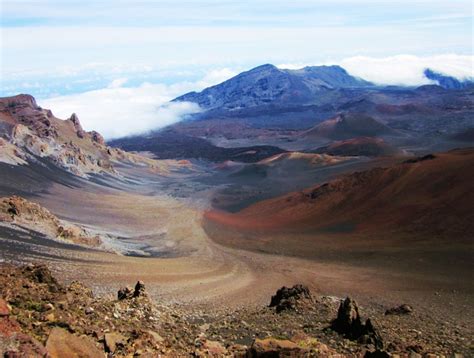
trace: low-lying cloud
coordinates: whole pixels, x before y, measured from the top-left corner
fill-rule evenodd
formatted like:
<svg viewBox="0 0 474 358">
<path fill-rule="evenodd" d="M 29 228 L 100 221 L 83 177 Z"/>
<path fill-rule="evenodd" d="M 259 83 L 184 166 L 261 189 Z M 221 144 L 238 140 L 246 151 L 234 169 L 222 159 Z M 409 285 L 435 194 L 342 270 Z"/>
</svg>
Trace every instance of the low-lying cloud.
<svg viewBox="0 0 474 358">
<path fill-rule="evenodd" d="M 422 74 L 427 67 L 437 72 L 454 77 L 461 80 L 469 79 L 474 76 L 473 71 L 474 56 L 448 55 L 443 55 L 423 57 L 408 55 L 400 55 L 391 57 L 379 58 L 375 58 L 360 56 L 348 58 L 340 62 L 340 65 L 353 75 L 375 83 L 391 85 L 404 85 L 415 86 L 433 83 Z"/>
<path fill-rule="evenodd" d="M 474 78 L 473 68 L 474 60 L 474 56 L 465 55 L 445 54 L 446 55 L 426 56 L 402 55 L 378 58 L 363 56 L 357 56 L 343 59 L 339 61 L 320 63 L 286 64 L 277 65 L 279 67 L 293 69 L 311 65 L 331 65 L 338 64 L 347 70 L 351 75 L 362 78 L 377 84 L 386 85 L 395 85 L 416 86 L 434 83 L 425 77 L 423 73 L 427 67 L 437 72 L 454 77 L 461 80 L 470 79 Z"/>
<path fill-rule="evenodd" d="M 42 106 L 51 109 L 59 118 L 67 118 L 73 113 L 77 113 L 85 130 L 97 130 L 109 139 L 146 132 L 150 130 L 161 128 L 181 120 L 188 114 L 199 112 L 200 108 L 196 104 L 183 102 L 177 103 L 168 101 L 189 91 L 198 91 L 221 82 L 241 72 L 242 68 L 236 69 L 222 68 L 210 71 L 202 79 L 192 82 L 178 82 L 172 85 L 143 83 L 138 86 L 131 86 L 127 77 L 119 76 L 101 89 L 75 94 L 58 96 L 38 101 Z M 351 57 L 336 61 L 321 63 L 281 64 L 279 68 L 299 68 L 310 65 L 329 65 L 338 64 L 347 70 L 350 74 L 381 85 L 394 85 L 417 86 L 434 82 L 424 76 L 423 71 L 427 68 L 462 80 L 474 78 L 473 68 L 474 56 L 464 55 L 447 55 L 427 56 L 400 55 L 391 57 L 377 58 L 362 56 Z"/>
<path fill-rule="evenodd" d="M 134 134 L 142 133 L 152 129 L 157 129 L 171 124 L 180 120 L 187 114 L 199 111 L 199 106 L 192 103 L 177 103 L 169 102 L 173 97 L 174 90 L 168 86 L 149 84 L 145 83 L 138 87 L 121 87 L 114 83 L 107 88 L 71 95 L 56 97 L 39 101 L 41 105 L 52 110 L 54 114 L 60 118 L 67 118 L 73 113 L 77 114 L 85 130 L 95 130 L 101 133 L 108 139 Z"/>
<path fill-rule="evenodd" d="M 167 126 L 183 119 L 186 115 L 199 112 L 200 108 L 197 104 L 188 102 L 168 102 L 174 98 L 191 90 L 198 90 L 220 82 L 234 75 L 233 71 L 226 69 L 212 70 L 201 80 L 197 82 L 187 82 L 170 85 L 145 83 L 135 87 L 126 87 L 127 78 L 118 78 L 114 80 L 105 88 L 76 94 L 60 96 L 39 100 L 41 106 L 52 110 L 55 115 L 60 118 L 67 118 L 73 113 L 77 114 L 85 130 L 96 130 L 109 139 L 142 133 Z"/>
</svg>

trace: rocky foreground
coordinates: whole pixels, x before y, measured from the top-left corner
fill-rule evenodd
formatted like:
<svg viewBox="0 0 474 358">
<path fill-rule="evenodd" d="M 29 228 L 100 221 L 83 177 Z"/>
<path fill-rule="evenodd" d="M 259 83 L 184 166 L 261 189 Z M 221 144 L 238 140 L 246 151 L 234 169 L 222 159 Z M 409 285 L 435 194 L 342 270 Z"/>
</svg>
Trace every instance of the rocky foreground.
<svg viewBox="0 0 474 358">
<path fill-rule="evenodd" d="M 339 357 L 434 357 L 471 355 L 473 346 L 469 338 L 460 336 L 460 330 L 449 332 L 435 321 L 417 314 L 414 308 L 406 304 L 384 310 L 375 319 L 361 316 L 366 313 L 352 298 L 340 299 L 328 297 L 314 297 L 306 286 L 283 287 L 272 297 L 268 307 L 246 308 L 224 312 L 179 306 L 159 305 L 149 298 L 143 282 L 138 282 L 133 289 L 126 287 L 119 290 L 116 297 L 96 297 L 90 289 L 77 281 L 66 285 L 60 284 L 45 265 L 30 265 L 21 267 L 4 264 L 0 268 L 0 353 L 5 357 L 160 357 L 196 356 L 203 357 L 235 356 L 240 357 L 298 357 L 302 356 Z"/>
</svg>

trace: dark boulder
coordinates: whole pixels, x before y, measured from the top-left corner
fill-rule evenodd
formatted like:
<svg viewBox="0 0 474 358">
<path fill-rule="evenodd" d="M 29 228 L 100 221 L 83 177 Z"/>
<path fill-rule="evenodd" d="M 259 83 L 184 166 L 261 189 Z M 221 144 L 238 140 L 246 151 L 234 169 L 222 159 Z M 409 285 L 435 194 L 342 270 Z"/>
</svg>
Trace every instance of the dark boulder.
<svg viewBox="0 0 474 358">
<path fill-rule="evenodd" d="M 133 290 L 129 287 L 122 287 L 117 293 L 117 298 L 120 300 L 135 298 L 142 297 L 147 297 L 147 293 L 145 289 L 145 285 L 143 281 L 138 281 L 135 286 Z"/>
<path fill-rule="evenodd" d="M 349 297 L 347 297 L 339 306 L 337 318 L 332 323 L 332 329 L 342 335 L 351 340 L 357 341 L 364 344 L 373 344 L 378 349 L 384 348 L 382 339 L 373 325 L 370 319 L 367 319 L 363 324 L 356 301 Z"/>
<path fill-rule="evenodd" d="M 146 290 L 145 289 L 145 285 L 143 281 L 138 281 L 135 286 L 134 290 L 133 297 L 143 297 L 147 296 Z"/>
<path fill-rule="evenodd" d="M 269 307 L 275 307 L 277 313 L 287 310 L 295 310 L 297 307 L 299 301 L 304 300 L 313 300 L 309 290 L 305 285 L 297 284 L 290 288 L 285 287 L 285 286 L 277 290 L 276 295 L 272 296 L 271 301 Z"/>
<path fill-rule="evenodd" d="M 133 296 L 134 291 L 129 287 L 123 287 L 118 290 L 117 295 L 118 300 L 122 300 L 132 298 Z"/>
</svg>

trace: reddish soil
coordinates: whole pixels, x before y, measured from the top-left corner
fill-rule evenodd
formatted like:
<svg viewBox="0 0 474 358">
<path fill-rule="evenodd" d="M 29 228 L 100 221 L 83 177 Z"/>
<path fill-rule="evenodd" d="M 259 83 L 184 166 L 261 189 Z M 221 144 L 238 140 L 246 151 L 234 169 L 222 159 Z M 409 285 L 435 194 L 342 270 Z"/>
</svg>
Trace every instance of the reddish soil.
<svg viewBox="0 0 474 358">
<path fill-rule="evenodd" d="M 474 184 L 471 179 L 474 172 L 474 149 L 464 149 L 436 155 L 433 159 L 420 160 L 413 163 L 406 162 L 387 168 L 376 168 L 366 171 L 353 173 L 312 188 L 255 204 L 235 214 L 212 211 L 206 212 L 206 218 L 215 223 L 250 231 L 260 230 L 278 232 L 284 231 L 315 232 L 348 231 L 352 234 L 387 233 L 401 231 L 406 234 L 417 232 L 418 236 L 427 234 L 442 238 L 456 237 L 460 239 L 467 236 L 474 230 Z"/>
</svg>

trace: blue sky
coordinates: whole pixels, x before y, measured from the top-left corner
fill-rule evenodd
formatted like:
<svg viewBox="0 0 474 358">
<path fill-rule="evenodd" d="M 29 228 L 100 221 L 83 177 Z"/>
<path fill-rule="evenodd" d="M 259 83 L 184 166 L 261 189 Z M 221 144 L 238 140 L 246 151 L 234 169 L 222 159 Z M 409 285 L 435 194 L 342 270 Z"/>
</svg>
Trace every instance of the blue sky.
<svg viewBox="0 0 474 358">
<path fill-rule="evenodd" d="M 0 95 L 10 95 L 20 92 L 31 93 L 47 104 L 57 105 L 61 114 L 70 110 L 73 102 L 80 108 L 78 95 L 88 93 L 87 99 L 92 102 L 91 92 L 98 92 L 97 112 L 101 115 L 101 99 L 123 88 L 138 89 L 151 85 L 156 87 L 157 96 L 164 100 L 185 91 L 216 83 L 238 72 L 263 63 L 271 63 L 292 67 L 313 64 L 339 63 L 355 74 L 382 83 L 421 84 L 424 80 L 418 73 L 423 66 L 430 66 L 459 77 L 472 77 L 473 8 L 469 0 L 396 0 L 390 1 L 361 0 L 230 1 L 222 0 L 217 1 L 85 0 L 1 0 L 1 82 Z M 85 110 L 87 127 L 93 125 L 106 128 L 106 123 L 100 124 L 96 118 Z"/>
</svg>

